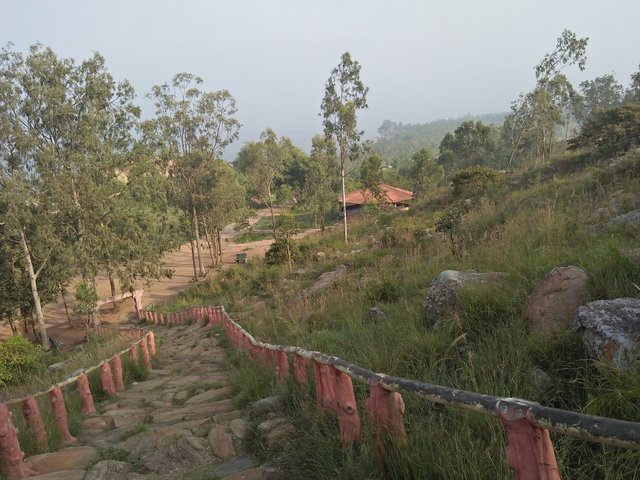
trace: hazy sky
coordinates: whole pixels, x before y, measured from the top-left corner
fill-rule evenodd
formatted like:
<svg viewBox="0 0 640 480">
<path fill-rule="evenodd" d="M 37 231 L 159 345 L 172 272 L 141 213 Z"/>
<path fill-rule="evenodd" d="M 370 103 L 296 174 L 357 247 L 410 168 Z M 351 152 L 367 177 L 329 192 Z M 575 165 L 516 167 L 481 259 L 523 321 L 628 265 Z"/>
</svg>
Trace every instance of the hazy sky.
<svg viewBox="0 0 640 480">
<path fill-rule="evenodd" d="M 204 89 L 228 88 L 237 101 L 242 128 L 240 141 L 226 156 L 231 158 L 242 142 L 255 139 L 264 128 L 271 127 L 280 135 L 290 136 L 297 145 L 307 148 L 312 135 L 321 132 L 320 105 L 326 79 L 344 51 L 349 51 L 362 66 L 361 78 L 369 88 L 369 109 L 360 115 L 360 124 L 371 137 L 385 118 L 412 124 L 443 118 L 508 110 L 511 101 L 534 85 L 533 66 L 555 46 L 556 39 L 566 27 L 581 37 L 589 36 L 587 71 L 567 70 L 567 74 L 574 83 L 612 72 L 625 87 L 640 63 L 640 0 L 442 0 L 438 1 L 308 0 L 125 0 L 0 0 L 0 43 L 13 42 L 21 52 L 37 41 L 52 48 L 58 55 L 79 60 L 98 50 L 106 59 L 108 68 L 117 80 L 128 78 L 135 88 L 145 116 L 153 115 L 153 106 L 144 97 L 154 84 L 166 83 L 177 72 L 188 71 L 204 78 Z"/>
</svg>

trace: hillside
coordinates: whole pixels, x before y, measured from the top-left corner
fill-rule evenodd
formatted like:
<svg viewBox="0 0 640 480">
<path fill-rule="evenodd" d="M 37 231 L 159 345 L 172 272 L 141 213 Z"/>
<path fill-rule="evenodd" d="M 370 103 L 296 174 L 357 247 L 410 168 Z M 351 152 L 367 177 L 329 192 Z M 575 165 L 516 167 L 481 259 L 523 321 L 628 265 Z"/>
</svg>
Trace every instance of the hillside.
<svg viewBox="0 0 640 480">
<path fill-rule="evenodd" d="M 373 138 L 374 148 L 380 155 L 391 163 L 401 166 L 410 160 L 411 156 L 420 149 L 425 147 L 436 153 L 442 140 L 446 134 L 453 131 L 465 121 L 479 121 L 489 124 L 501 125 L 507 115 L 507 112 L 473 115 L 467 115 L 456 118 L 441 119 L 425 123 L 412 124 L 385 120 L 378 130 L 379 136 Z"/>
<path fill-rule="evenodd" d="M 188 304 L 221 304 L 255 337 L 282 344 L 297 345 L 335 355 L 371 370 L 412 379 L 491 395 L 529 399 L 547 406 L 640 422 L 638 377 L 633 370 L 621 370 L 591 357 L 578 334 L 568 327 L 553 335 L 541 336 L 523 314 L 527 297 L 554 267 L 577 266 L 587 274 L 584 302 L 637 296 L 640 273 L 637 257 L 627 253 L 638 247 L 635 227 L 593 228 L 602 222 L 640 207 L 640 155 L 637 151 L 611 160 L 580 152 L 557 160 L 553 165 L 513 176 L 481 192 L 455 200 L 447 187 L 406 213 L 383 212 L 351 222 L 352 244 L 342 245 L 339 230 L 297 242 L 295 269 L 255 262 L 226 271 L 221 278 L 196 286 L 183 295 L 176 309 Z M 392 478 L 513 478 L 504 458 L 505 439 L 499 421 L 432 405 L 417 397 L 405 395 L 405 421 L 410 447 L 387 460 Z M 379 478 L 368 442 L 363 445 L 358 455 L 344 455 L 331 433 L 331 418 L 313 416 L 314 400 L 280 385 L 241 356 L 234 361 L 236 391 L 245 404 L 276 392 L 288 399 L 282 413 L 291 418 L 297 430 L 280 447 L 268 449 L 258 435 L 249 442 L 253 452 L 284 470 L 290 478 Z M 632 451 L 553 436 L 563 479 L 631 478 L 640 465 L 640 456 Z M 443 270 L 497 272 L 498 281 L 460 290 L 457 306 L 436 326 L 423 306 L 431 281 Z M 455 216 L 459 221 L 443 233 L 435 231 L 440 219 Z M 313 287 L 322 274 L 333 271 L 334 280 L 322 288 Z M 367 392 L 358 384 L 355 395 L 363 405 Z"/>
</svg>

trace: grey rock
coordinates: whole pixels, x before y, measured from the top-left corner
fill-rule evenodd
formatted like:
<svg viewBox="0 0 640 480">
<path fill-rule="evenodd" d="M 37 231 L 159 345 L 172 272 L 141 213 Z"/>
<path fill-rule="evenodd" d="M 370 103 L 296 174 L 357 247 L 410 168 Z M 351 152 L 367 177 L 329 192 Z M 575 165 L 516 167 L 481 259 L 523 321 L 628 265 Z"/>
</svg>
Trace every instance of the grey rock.
<svg viewBox="0 0 640 480">
<path fill-rule="evenodd" d="M 213 470 L 213 474 L 221 478 L 259 466 L 259 462 L 254 457 L 244 454 L 230 459 L 219 465 Z"/>
<path fill-rule="evenodd" d="M 251 407 L 251 414 L 258 416 L 266 414 L 270 412 L 276 411 L 281 407 L 283 400 L 282 396 L 275 395 L 269 397 L 263 398 L 255 402 Z"/>
<path fill-rule="evenodd" d="M 369 308 L 365 317 L 365 320 L 371 322 L 383 321 L 387 320 L 387 316 L 380 308 L 376 307 L 371 307 L 373 308 Z"/>
<path fill-rule="evenodd" d="M 465 287 L 496 282 L 506 275 L 503 273 L 491 272 L 487 273 L 469 272 L 463 272 L 452 270 L 447 270 L 438 274 L 433 280 L 428 290 L 423 304 L 425 313 L 426 327 L 440 328 L 443 322 L 450 318 L 456 313 L 458 305 L 458 292 L 461 287 Z"/>
<path fill-rule="evenodd" d="M 640 350 L 640 299 L 632 298 L 619 298 L 612 300 L 598 300 L 579 307 L 574 319 L 574 325 L 577 331 L 581 332 L 584 344 L 591 356 L 622 370 L 632 367 L 637 361 Z"/>
<path fill-rule="evenodd" d="M 84 480 L 110 480 L 116 478 L 121 478 L 124 474 L 128 473 L 132 470 L 132 466 L 128 463 L 114 460 L 103 460 L 94 465 L 85 476 Z"/>
<path fill-rule="evenodd" d="M 624 227 L 629 227 L 637 230 L 640 226 L 640 208 L 612 218 L 606 222 L 595 225 L 588 230 L 592 233 L 596 233 L 613 228 Z"/>
<path fill-rule="evenodd" d="M 339 265 L 332 271 L 324 273 L 309 287 L 298 294 L 298 300 L 309 297 L 311 295 L 324 290 L 328 288 L 338 280 L 346 275 L 347 271 L 347 267 L 344 265 Z"/>
</svg>

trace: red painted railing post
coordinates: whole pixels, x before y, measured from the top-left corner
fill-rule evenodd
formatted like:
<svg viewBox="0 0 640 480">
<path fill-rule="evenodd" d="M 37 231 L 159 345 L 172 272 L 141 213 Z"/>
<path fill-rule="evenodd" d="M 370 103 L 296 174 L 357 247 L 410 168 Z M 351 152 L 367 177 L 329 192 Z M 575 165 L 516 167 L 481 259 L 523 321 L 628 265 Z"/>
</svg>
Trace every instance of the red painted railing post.
<svg viewBox="0 0 640 480">
<path fill-rule="evenodd" d="M 147 370 L 151 370 L 152 368 L 149 350 L 147 341 L 146 337 L 141 340 L 140 345 L 142 352 L 143 360 L 145 367 Z"/>
<path fill-rule="evenodd" d="M 19 480 L 24 478 L 30 473 L 23 462 L 24 454 L 21 450 L 17 436 L 17 430 L 13 425 L 11 419 L 11 414 L 6 404 L 0 402 L 0 463 L 4 477 L 8 480 Z"/>
<path fill-rule="evenodd" d="M 147 343 L 150 355 L 155 358 L 157 355 L 156 345 L 155 338 L 153 331 L 150 331 L 147 336 Z"/>
<path fill-rule="evenodd" d="M 100 374 L 101 384 L 104 392 L 111 397 L 116 396 L 116 390 L 111 369 L 107 360 L 101 366 L 100 370 Z"/>
<path fill-rule="evenodd" d="M 370 395 L 366 402 L 366 408 L 370 416 L 370 422 L 376 460 L 384 471 L 386 462 L 386 446 L 390 444 L 392 445 L 407 446 L 408 442 L 403 423 L 404 407 L 404 403 L 400 393 L 388 391 L 379 383 L 370 386 Z"/>
<path fill-rule="evenodd" d="M 508 444 L 505 451 L 509 467 L 515 471 L 517 480 L 561 480 L 559 473 L 552 444 L 548 430 L 535 426 L 530 421 L 530 406 L 522 403 L 502 401 L 497 404 L 497 411 L 507 432 Z"/>
<path fill-rule="evenodd" d="M 119 355 L 115 355 L 112 359 L 111 364 L 114 375 L 115 390 L 119 391 L 125 391 L 125 386 L 123 380 L 122 362 Z"/>
<path fill-rule="evenodd" d="M 336 398 L 336 411 L 339 425 L 341 442 L 343 447 L 356 446 L 360 446 L 361 426 L 357 404 L 353 388 L 352 379 L 347 375 L 332 366 L 332 374 L 334 381 L 334 387 Z"/>
<path fill-rule="evenodd" d="M 313 359 L 312 363 L 314 372 L 316 392 L 317 405 L 319 409 L 327 413 L 335 413 L 337 408 L 331 368 L 327 365 L 319 363 L 317 360 Z"/>
<path fill-rule="evenodd" d="M 294 376 L 297 384 L 300 386 L 306 385 L 308 382 L 308 374 L 307 359 L 296 353 L 294 356 Z"/>
<path fill-rule="evenodd" d="M 134 363 L 137 363 L 138 359 L 138 346 L 137 344 L 133 344 L 129 350 L 129 356 L 130 360 Z"/>
<path fill-rule="evenodd" d="M 31 394 L 22 402 L 22 411 L 29 430 L 35 438 L 37 446 L 41 448 L 46 448 L 48 443 L 43 421 L 35 398 Z"/>
<path fill-rule="evenodd" d="M 93 400 L 93 398 L 90 390 L 89 381 L 85 373 L 82 373 L 77 380 L 76 389 L 81 401 L 81 410 L 82 414 L 86 416 L 97 413 Z"/>
<path fill-rule="evenodd" d="M 277 379 L 279 383 L 284 383 L 288 380 L 289 374 L 289 361 L 288 357 L 286 353 L 282 351 L 276 351 L 276 364 L 275 368 L 276 370 Z"/>
<path fill-rule="evenodd" d="M 71 435 L 68 428 L 67 413 L 62 392 L 59 386 L 55 385 L 53 389 L 49 393 L 49 398 L 54 418 L 54 421 L 63 439 L 63 443 L 68 444 L 75 442 L 76 438 Z"/>
</svg>

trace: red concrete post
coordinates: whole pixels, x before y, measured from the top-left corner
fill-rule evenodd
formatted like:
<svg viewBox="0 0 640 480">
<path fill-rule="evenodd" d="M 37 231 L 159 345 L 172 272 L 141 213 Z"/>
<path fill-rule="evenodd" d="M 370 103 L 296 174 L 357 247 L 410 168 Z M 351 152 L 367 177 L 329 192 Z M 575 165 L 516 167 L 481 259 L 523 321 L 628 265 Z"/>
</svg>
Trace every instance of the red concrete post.
<svg viewBox="0 0 640 480">
<path fill-rule="evenodd" d="M 129 356 L 130 360 L 134 363 L 137 363 L 138 359 L 138 346 L 137 344 L 133 344 L 129 350 Z"/>
<path fill-rule="evenodd" d="M 67 414 L 63 396 L 60 388 L 57 384 L 49 393 L 49 398 L 54 418 L 54 421 L 62 437 L 64 444 L 69 444 L 75 442 L 76 438 L 71 435 L 68 428 Z"/>
<path fill-rule="evenodd" d="M 141 348 L 145 367 L 148 371 L 152 369 L 150 355 L 146 338 L 144 338 L 140 343 Z"/>
<path fill-rule="evenodd" d="M 85 373 L 82 373 L 77 380 L 76 389 L 81 401 L 81 410 L 82 414 L 87 416 L 93 414 L 97 413 L 93 400 L 92 395 L 90 390 L 89 381 Z"/>
<path fill-rule="evenodd" d="M 508 444 L 505 451 L 509 467 L 515 471 L 517 480 L 560 480 L 560 475 L 558 469 L 552 444 L 548 430 L 543 429 L 533 425 L 530 421 L 530 409 L 529 405 L 512 402 L 500 401 L 497 407 L 497 411 L 507 432 Z"/>
<path fill-rule="evenodd" d="M 114 375 L 115 390 L 119 391 L 125 391 L 125 386 L 123 380 L 122 362 L 119 355 L 115 355 L 111 360 L 111 365 Z"/>
<path fill-rule="evenodd" d="M 46 448 L 48 444 L 46 431 L 45 430 L 43 421 L 35 398 L 31 394 L 22 402 L 22 409 L 23 415 L 28 426 L 28 429 L 35 438 L 37 446 L 41 448 Z"/>
<path fill-rule="evenodd" d="M 157 355 L 156 345 L 155 338 L 153 331 L 150 331 L 147 336 L 147 343 L 150 355 L 155 358 Z"/>
<path fill-rule="evenodd" d="M 302 386 L 308 384 L 308 374 L 307 359 L 296 353 L 294 356 L 294 377 L 298 386 Z"/>
<path fill-rule="evenodd" d="M 327 413 L 335 413 L 337 408 L 336 400 L 331 368 L 327 365 L 321 364 L 316 360 L 314 358 L 312 362 L 314 372 L 317 404 L 319 409 Z"/>
<path fill-rule="evenodd" d="M 24 454 L 21 450 L 17 436 L 17 430 L 13 425 L 11 419 L 11 414 L 6 404 L 0 402 L 0 463 L 3 475 L 8 480 L 19 480 L 24 478 L 30 473 L 23 462 Z"/>
<path fill-rule="evenodd" d="M 111 397 L 116 396 L 116 390 L 111 369 L 108 361 L 104 361 L 100 369 L 100 374 L 101 384 L 104 392 Z"/>
<path fill-rule="evenodd" d="M 282 351 L 275 352 L 276 357 L 275 358 L 276 364 L 275 366 L 277 379 L 279 383 L 284 383 L 288 380 L 289 376 L 289 361 L 288 357 L 286 353 Z"/>
<path fill-rule="evenodd" d="M 336 410 L 340 433 L 341 443 L 343 447 L 360 446 L 361 430 L 361 425 L 351 377 L 331 366 L 334 383 L 334 387 L 336 398 L 337 409 Z"/>
<path fill-rule="evenodd" d="M 379 384 L 374 385 L 370 385 L 370 395 L 366 402 L 366 407 L 371 418 L 371 427 L 375 445 L 379 455 L 384 455 L 384 445 L 390 439 L 395 443 L 402 446 L 407 446 L 408 442 L 404 428 L 403 422 L 404 408 L 404 403 L 400 393 L 386 390 L 383 386 Z"/>
</svg>

